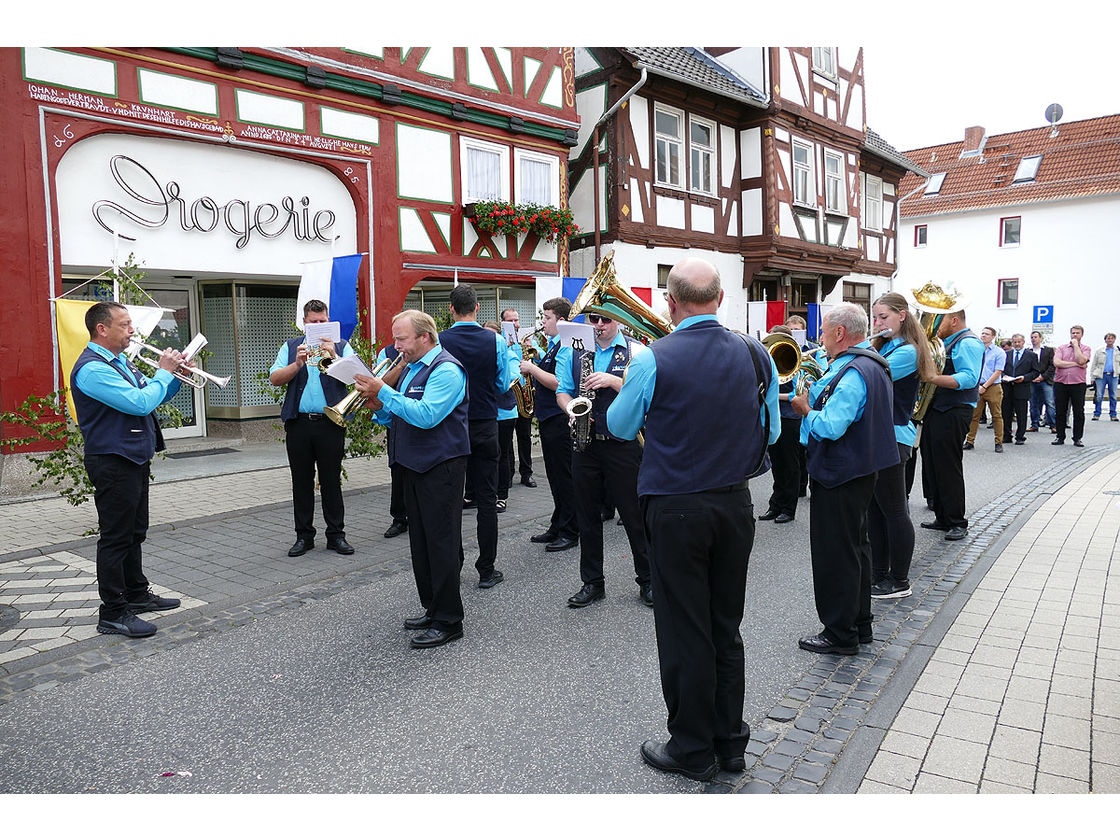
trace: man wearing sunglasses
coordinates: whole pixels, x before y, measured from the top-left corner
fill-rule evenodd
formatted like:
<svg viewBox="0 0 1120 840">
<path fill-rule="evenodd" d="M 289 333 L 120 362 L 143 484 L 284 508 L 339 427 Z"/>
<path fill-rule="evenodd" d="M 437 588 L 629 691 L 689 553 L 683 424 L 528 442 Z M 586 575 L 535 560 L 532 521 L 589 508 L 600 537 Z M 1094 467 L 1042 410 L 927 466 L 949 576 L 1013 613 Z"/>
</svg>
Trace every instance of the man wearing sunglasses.
<svg viewBox="0 0 1120 840">
<path fill-rule="evenodd" d="M 591 314 L 585 317 L 595 330 L 596 344 L 595 349 L 574 353 L 570 367 L 557 370 L 557 404 L 564 410 L 582 388 L 578 380 L 582 355 L 593 352 L 593 370 L 583 385 L 596 391 L 591 413 L 591 441 L 585 450 L 572 452 L 572 474 L 581 546 L 580 571 L 583 587 L 567 601 L 570 607 L 581 608 L 605 597 L 602 511 L 605 486 L 625 528 L 634 557 L 634 566 L 640 599 L 648 608 L 653 606 L 647 545 L 637 495 L 637 482 L 642 453 L 641 445 L 635 440 L 625 440 L 610 433 L 606 420 L 607 410 L 621 387 L 626 368 L 632 356 L 646 350 L 642 343 L 619 334 L 619 323 L 607 317 Z"/>
</svg>

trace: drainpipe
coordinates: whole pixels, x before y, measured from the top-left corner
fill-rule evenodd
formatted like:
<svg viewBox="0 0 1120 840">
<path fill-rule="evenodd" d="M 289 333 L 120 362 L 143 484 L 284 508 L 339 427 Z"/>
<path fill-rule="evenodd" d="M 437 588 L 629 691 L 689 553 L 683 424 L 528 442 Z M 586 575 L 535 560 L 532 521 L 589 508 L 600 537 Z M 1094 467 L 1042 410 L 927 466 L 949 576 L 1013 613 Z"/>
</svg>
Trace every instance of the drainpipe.
<svg viewBox="0 0 1120 840">
<path fill-rule="evenodd" d="M 595 264 L 598 265 L 600 258 L 601 245 L 599 201 L 599 131 L 601 126 L 639 89 L 645 84 L 648 78 L 648 70 L 643 65 L 639 80 L 598 120 L 593 131 L 593 216 L 595 233 L 594 242 Z"/>
</svg>

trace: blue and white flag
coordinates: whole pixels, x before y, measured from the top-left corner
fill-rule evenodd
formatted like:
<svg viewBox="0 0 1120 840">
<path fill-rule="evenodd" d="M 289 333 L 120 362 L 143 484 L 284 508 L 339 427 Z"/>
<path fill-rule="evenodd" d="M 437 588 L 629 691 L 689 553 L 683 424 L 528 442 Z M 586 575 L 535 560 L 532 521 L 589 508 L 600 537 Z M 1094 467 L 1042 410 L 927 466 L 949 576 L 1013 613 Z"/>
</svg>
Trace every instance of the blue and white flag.
<svg viewBox="0 0 1120 840">
<path fill-rule="evenodd" d="M 328 305 L 330 320 L 340 322 L 342 340 L 348 340 L 357 325 L 357 277 L 364 254 L 355 254 L 306 263 L 298 292 L 295 323 L 303 329 L 303 307 L 308 300 L 319 299 Z"/>
</svg>

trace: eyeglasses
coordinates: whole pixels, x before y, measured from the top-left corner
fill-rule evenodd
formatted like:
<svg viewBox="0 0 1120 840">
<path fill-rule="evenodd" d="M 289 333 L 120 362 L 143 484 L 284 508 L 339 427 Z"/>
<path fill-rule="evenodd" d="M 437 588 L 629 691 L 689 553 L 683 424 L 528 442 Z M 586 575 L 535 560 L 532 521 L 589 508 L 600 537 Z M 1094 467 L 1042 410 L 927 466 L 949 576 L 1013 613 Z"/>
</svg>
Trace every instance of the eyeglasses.
<svg viewBox="0 0 1120 840">
<path fill-rule="evenodd" d="M 612 319 L 601 315 L 590 314 L 586 316 L 588 322 L 592 324 L 608 324 L 612 322 Z"/>
</svg>

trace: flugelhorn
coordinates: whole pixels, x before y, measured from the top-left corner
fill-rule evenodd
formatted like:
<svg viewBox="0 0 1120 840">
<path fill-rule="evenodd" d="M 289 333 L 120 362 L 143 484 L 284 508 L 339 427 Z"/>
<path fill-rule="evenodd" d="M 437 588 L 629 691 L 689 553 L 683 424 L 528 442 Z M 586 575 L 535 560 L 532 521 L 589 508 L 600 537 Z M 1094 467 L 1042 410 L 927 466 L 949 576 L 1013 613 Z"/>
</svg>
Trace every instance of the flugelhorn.
<svg viewBox="0 0 1120 840">
<path fill-rule="evenodd" d="M 359 392 L 356 388 L 352 388 L 345 397 L 333 406 L 328 406 L 324 409 L 324 413 L 331 421 L 340 426 L 345 426 L 347 417 L 352 415 L 365 405 L 367 398 Z M 372 370 L 372 377 L 381 377 L 397 365 L 403 354 L 398 353 L 396 357 L 391 359 L 387 357 Z"/>
<path fill-rule="evenodd" d="M 213 384 L 220 388 L 225 388 L 232 377 L 219 377 L 188 363 L 199 350 L 207 344 L 206 337 L 199 332 L 184 351 L 185 362 L 176 370 L 171 372 L 173 376 L 188 385 L 199 390 L 205 388 L 206 384 Z M 134 360 L 138 360 L 157 369 L 163 350 L 133 337 L 126 353 Z M 144 351 L 155 354 L 154 358 L 142 355 Z"/>
</svg>

